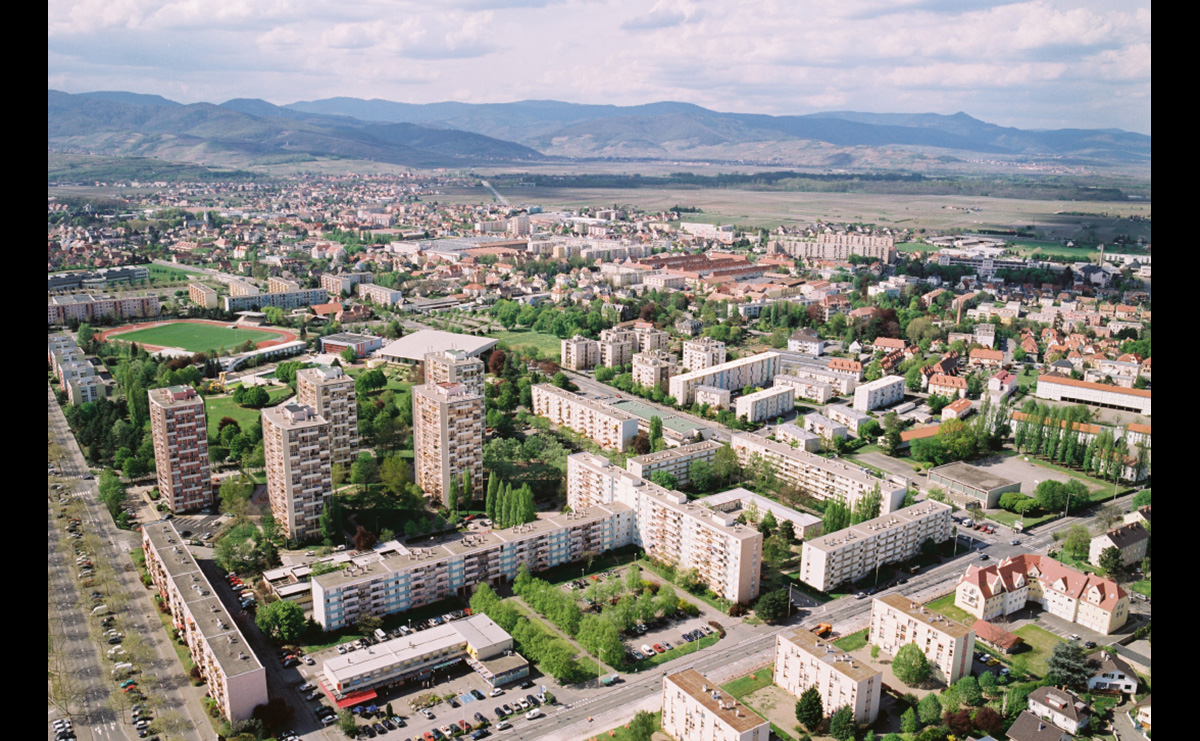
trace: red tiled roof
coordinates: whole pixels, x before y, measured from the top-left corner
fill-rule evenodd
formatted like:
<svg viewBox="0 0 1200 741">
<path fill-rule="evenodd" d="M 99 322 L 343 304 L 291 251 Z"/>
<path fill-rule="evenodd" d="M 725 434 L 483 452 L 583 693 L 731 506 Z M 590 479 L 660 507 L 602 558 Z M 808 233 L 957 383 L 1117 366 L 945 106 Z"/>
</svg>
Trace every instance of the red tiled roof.
<svg viewBox="0 0 1200 741">
<path fill-rule="evenodd" d="M 1007 652 L 1011 651 L 1016 646 L 1024 642 L 1023 638 L 1007 631 L 1002 628 L 979 618 L 972 627 L 978 638 Z"/>
</svg>

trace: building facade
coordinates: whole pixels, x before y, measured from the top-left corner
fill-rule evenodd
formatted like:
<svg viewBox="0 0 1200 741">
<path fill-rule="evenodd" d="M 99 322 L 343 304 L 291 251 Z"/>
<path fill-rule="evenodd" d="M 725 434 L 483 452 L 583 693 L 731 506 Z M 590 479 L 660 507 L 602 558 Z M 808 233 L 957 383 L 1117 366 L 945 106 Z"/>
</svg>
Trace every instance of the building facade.
<svg viewBox="0 0 1200 741">
<path fill-rule="evenodd" d="M 642 478 L 649 479 L 654 472 L 662 471 L 674 476 L 679 487 L 686 486 L 690 481 L 690 467 L 694 461 L 703 461 L 711 465 L 715 458 L 716 451 L 723 446 L 714 440 L 706 440 L 701 442 L 672 448 L 631 458 L 626 461 L 627 470 Z"/>
<path fill-rule="evenodd" d="M 795 409 L 795 392 L 792 386 L 774 386 L 738 398 L 736 402 L 736 414 L 739 419 L 754 423 L 778 417 L 791 412 Z"/>
<path fill-rule="evenodd" d="M 894 657 L 901 647 L 914 642 L 925 656 L 929 664 L 932 676 L 944 684 L 949 685 L 970 674 L 975 642 L 974 631 L 957 622 L 930 610 L 897 592 L 873 599 L 870 637 L 873 644 Z"/>
<path fill-rule="evenodd" d="M 554 424 L 564 426 L 591 439 L 604 448 L 623 451 L 629 448 L 638 433 L 638 417 L 608 405 L 558 388 L 550 384 L 537 384 L 532 389 L 534 413 L 547 418 Z"/>
<path fill-rule="evenodd" d="M 310 406 L 288 403 L 262 410 L 262 425 L 269 501 L 272 513 L 285 536 L 301 542 L 320 536 L 319 519 L 332 492 L 329 423 Z"/>
<path fill-rule="evenodd" d="M 890 406 L 903 400 L 905 388 L 905 379 L 900 376 L 885 376 L 874 381 L 859 385 L 855 388 L 853 408 L 861 412 L 868 412 L 874 409 Z"/>
<path fill-rule="evenodd" d="M 1031 602 L 1041 605 L 1047 612 L 1108 636 L 1124 625 L 1129 616 L 1129 596 L 1115 581 L 1077 571 L 1047 556 L 1025 554 L 983 567 L 970 565 L 956 588 L 955 605 L 980 619 L 988 621 L 1017 612 Z"/>
<path fill-rule="evenodd" d="M 207 688 L 208 692 L 227 719 L 234 721 L 251 718 L 255 707 L 269 702 L 266 671 L 212 586 L 170 521 L 157 521 L 144 524 L 142 534 L 146 569 Z"/>
<path fill-rule="evenodd" d="M 680 570 L 695 569 L 700 579 L 722 598 L 745 604 L 758 596 L 761 563 L 762 535 L 753 528 L 738 524 L 734 515 L 710 510 L 698 503 L 690 502 L 684 494 L 661 487 L 590 453 L 579 453 L 568 457 L 568 504 L 573 510 L 616 503 L 624 504 L 634 512 L 633 543 L 642 547 L 650 558 Z"/>
<path fill-rule="evenodd" d="M 174 513 L 197 510 L 213 504 L 213 491 L 210 468 L 206 414 L 204 401 L 191 386 L 167 387 L 148 391 L 150 420 L 155 453 L 155 466 L 159 492 L 170 511 Z"/>
<path fill-rule="evenodd" d="M 347 375 L 339 367 L 318 366 L 299 370 L 296 375 L 297 387 L 297 402 L 312 408 L 329 423 L 330 433 L 329 447 L 331 464 L 341 464 L 348 468 L 357 458 L 359 450 L 359 437 L 357 413 L 357 399 L 354 379 Z"/>
<path fill-rule="evenodd" d="M 815 687 L 820 693 L 823 707 L 828 712 L 847 705 L 853 710 L 855 724 L 871 724 L 877 719 L 881 702 L 883 678 L 881 672 L 858 660 L 835 646 L 832 642 L 821 639 L 809 630 L 801 629 L 777 636 L 773 678 L 774 683 L 798 699 L 808 688 Z"/>
<path fill-rule="evenodd" d="M 726 348 L 725 343 L 709 338 L 684 341 L 682 363 L 684 368 L 688 371 L 697 371 L 706 369 L 726 362 Z"/>
<path fill-rule="evenodd" d="M 452 383 L 460 383 L 466 386 L 471 393 L 483 395 L 484 391 L 485 366 L 481 359 L 464 351 L 445 350 L 426 354 L 424 361 L 425 379 L 427 384 Z"/>
<path fill-rule="evenodd" d="M 747 386 L 767 386 L 778 372 L 780 355 L 774 352 L 766 352 L 671 377 L 669 386 L 670 394 L 681 405 L 691 405 L 695 399 L 695 391 L 698 386 L 709 386 L 730 390 L 742 389 Z"/>
<path fill-rule="evenodd" d="M 484 492 L 483 466 L 484 400 L 481 394 L 475 393 L 464 383 L 429 383 L 412 388 L 413 412 L 415 479 L 426 495 L 448 505 L 452 480 L 459 481 L 464 473 L 469 481 L 472 494 Z M 455 483 L 460 498 L 466 494 L 461 483 Z"/>
<path fill-rule="evenodd" d="M 693 668 L 663 676 L 662 707 L 662 730 L 677 741 L 767 741 L 770 737 L 770 723 L 732 696 L 725 693 Z"/>
<path fill-rule="evenodd" d="M 561 340 L 561 357 L 563 367 L 575 371 L 583 371 L 595 367 L 600 360 L 599 344 L 595 341 L 576 334 L 573 338 Z"/>
<path fill-rule="evenodd" d="M 880 565 L 907 560 L 918 554 L 922 543 L 929 539 L 938 544 L 951 537 L 951 506 L 934 501 L 925 501 L 805 542 L 802 548 L 800 578 L 807 584 L 826 592 L 839 585 L 851 583 L 873 573 Z"/>
</svg>

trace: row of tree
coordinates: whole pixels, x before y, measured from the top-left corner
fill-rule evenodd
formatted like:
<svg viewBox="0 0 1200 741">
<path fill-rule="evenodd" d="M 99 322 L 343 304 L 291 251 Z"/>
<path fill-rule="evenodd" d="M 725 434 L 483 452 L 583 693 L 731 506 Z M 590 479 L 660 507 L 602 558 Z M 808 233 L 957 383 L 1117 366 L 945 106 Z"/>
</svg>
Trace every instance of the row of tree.
<svg viewBox="0 0 1200 741">
<path fill-rule="evenodd" d="M 500 529 L 507 528 L 533 521 L 536 517 L 536 508 L 532 491 L 528 484 L 524 484 L 515 490 L 511 483 L 502 482 L 498 475 L 493 474 L 489 476 L 485 501 L 485 512 L 496 528 Z"/>
</svg>

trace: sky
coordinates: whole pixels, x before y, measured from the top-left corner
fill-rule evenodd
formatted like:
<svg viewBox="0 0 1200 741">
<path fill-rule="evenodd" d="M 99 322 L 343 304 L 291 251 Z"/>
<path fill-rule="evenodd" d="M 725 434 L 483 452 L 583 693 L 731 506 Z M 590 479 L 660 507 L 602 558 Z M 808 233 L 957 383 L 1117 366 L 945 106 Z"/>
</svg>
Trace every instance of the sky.
<svg viewBox="0 0 1200 741">
<path fill-rule="evenodd" d="M 780 115 L 845 110 L 885 113 L 966 113 L 987 122 L 1026 129 L 1113 128 L 1151 134 L 1151 13 L 1149 0 L 1032 1 L 940 0 L 440 0 L 365 0 L 342 3 L 314 0 L 48 0 L 48 88 L 74 93 L 109 89 L 156 94 L 184 103 L 258 97 L 279 104 L 341 96 L 421 103 L 448 101 L 493 103 L 540 98 L 592 104 L 634 105 L 666 100 L 687 102 L 720 111 Z"/>
</svg>

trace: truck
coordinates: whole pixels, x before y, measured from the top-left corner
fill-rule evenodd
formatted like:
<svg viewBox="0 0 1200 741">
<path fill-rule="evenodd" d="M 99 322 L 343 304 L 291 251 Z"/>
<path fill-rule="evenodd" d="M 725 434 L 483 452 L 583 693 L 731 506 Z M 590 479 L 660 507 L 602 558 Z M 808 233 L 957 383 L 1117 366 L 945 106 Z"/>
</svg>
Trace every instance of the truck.
<svg viewBox="0 0 1200 741">
<path fill-rule="evenodd" d="M 613 674 L 608 676 L 604 677 L 600 680 L 603 686 L 612 686 L 619 681 L 619 675 Z"/>
</svg>

